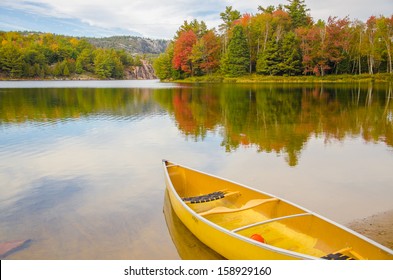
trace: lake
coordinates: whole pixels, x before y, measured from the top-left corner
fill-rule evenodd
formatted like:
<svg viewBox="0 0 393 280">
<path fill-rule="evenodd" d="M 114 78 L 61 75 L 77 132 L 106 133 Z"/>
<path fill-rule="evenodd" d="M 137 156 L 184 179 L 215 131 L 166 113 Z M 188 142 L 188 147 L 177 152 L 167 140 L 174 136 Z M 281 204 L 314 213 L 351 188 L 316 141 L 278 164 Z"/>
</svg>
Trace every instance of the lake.
<svg viewBox="0 0 393 280">
<path fill-rule="evenodd" d="M 393 102 L 392 85 L 372 83 L 358 84 L 275 84 L 216 84 L 212 85 L 160 83 L 156 81 L 45 81 L 41 82 L 0 82 L 0 242 L 19 239 L 31 239 L 27 247 L 10 255 L 7 259 L 154 259 L 219 258 L 200 243 L 174 217 L 166 196 L 162 165 L 163 158 L 256 188 L 289 200 L 343 224 L 384 211 L 393 209 Z"/>
</svg>

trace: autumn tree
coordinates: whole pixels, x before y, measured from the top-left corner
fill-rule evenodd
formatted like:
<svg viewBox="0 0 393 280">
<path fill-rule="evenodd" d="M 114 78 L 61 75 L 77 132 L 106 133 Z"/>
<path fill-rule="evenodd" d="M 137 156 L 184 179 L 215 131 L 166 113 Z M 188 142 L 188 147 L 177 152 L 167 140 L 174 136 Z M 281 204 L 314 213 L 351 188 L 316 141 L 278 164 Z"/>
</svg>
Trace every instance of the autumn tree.
<svg viewBox="0 0 393 280">
<path fill-rule="evenodd" d="M 23 62 L 23 58 L 22 54 L 20 50 L 14 43 L 10 42 L 4 45 L 0 50 L 0 67 L 2 71 L 3 71 L 12 78 L 16 78 L 21 77 L 22 73 Z"/>
<path fill-rule="evenodd" d="M 87 48 L 86 48 L 81 51 L 76 60 L 77 68 L 78 68 L 78 72 L 81 73 L 84 71 L 93 71 L 93 53 L 91 49 Z"/>
<path fill-rule="evenodd" d="M 361 74 L 363 69 L 363 59 L 365 52 L 364 44 L 365 38 L 365 24 L 359 20 L 355 20 L 350 27 L 350 35 L 348 39 L 349 43 L 349 55 L 351 58 L 352 64 L 352 68 L 351 73 L 355 74 L 356 73 Z"/>
<path fill-rule="evenodd" d="M 251 32 L 251 41 L 253 52 L 251 52 L 251 59 L 254 65 L 256 62 L 261 53 L 262 53 L 266 50 L 268 42 L 272 36 L 273 30 L 272 22 L 273 20 L 273 16 L 272 14 L 274 10 L 268 10 L 261 8 L 259 9 L 263 9 L 263 12 L 257 14 L 251 18 L 250 26 Z M 275 7 L 271 6 L 273 9 Z"/>
<path fill-rule="evenodd" d="M 389 73 L 393 73 L 392 59 L 393 47 L 393 14 L 390 18 L 382 16 L 376 19 L 376 23 L 377 33 L 376 35 L 379 41 L 382 42 L 383 48 L 386 54 L 387 58 L 387 72 Z"/>
<path fill-rule="evenodd" d="M 377 35 L 376 33 L 377 29 L 376 22 L 376 18 L 375 16 L 371 16 L 366 22 L 366 36 L 365 47 L 367 51 L 367 62 L 369 71 L 369 74 L 374 74 L 375 70 L 376 62 L 378 59 L 378 54 L 376 51 L 377 39 Z"/>
<path fill-rule="evenodd" d="M 174 53 L 172 63 L 174 69 L 183 71 L 187 76 L 193 75 L 193 71 L 192 50 L 194 45 L 197 41 L 197 36 L 193 30 L 187 30 L 189 31 L 184 31 L 180 33 L 177 39 L 174 44 Z"/>
<path fill-rule="evenodd" d="M 337 74 L 339 70 L 341 65 L 349 56 L 349 42 L 348 38 L 350 37 L 349 22 L 349 18 L 347 17 L 340 19 L 336 17 L 329 17 L 326 27 L 326 37 L 327 47 L 326 52 L 328 60 L 335 72 Z M 341 72 L 347 72 L 348 66 L 343 65 Z"/>
<path fill-rule="evenodd" d="M 218 69 L 219 65 L 220 49 L 220 43 L 219 39 L 214 32 L 210 30 L 201 38 L 195 43 L 192 49 L 191 57 L 194 68 L 194 72 L 201 75 L 206 74 L 210 74 Z"/>
</svg>

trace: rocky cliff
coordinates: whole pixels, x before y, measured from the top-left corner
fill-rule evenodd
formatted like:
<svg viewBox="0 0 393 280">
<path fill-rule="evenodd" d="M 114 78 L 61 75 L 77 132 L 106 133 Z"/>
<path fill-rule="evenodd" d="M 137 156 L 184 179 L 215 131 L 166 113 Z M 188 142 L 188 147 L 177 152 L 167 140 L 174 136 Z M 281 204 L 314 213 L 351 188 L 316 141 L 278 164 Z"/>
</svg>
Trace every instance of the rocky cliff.
<svg viewBox="0 0 393 280">
<path fill-rule="evenodd" d="M 157 76 L 155 75 L 153 67 L 151 63 L 147 61 L 143 60 L 140 61 L 142 65 L 138 66 L 134 66 L 131 68 L 126 70 L 125 74 L 125 78 L 128 79 L 157 79 Z"/>
</svg>

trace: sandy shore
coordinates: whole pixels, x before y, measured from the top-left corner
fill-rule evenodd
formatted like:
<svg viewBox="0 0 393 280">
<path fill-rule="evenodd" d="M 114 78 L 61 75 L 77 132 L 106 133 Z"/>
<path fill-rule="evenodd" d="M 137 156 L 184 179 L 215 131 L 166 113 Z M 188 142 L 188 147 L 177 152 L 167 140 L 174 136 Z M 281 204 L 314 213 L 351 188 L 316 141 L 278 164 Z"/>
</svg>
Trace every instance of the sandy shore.
<svg viewBox="0 0 393 280">
<path fill-rule="evenodd" d="M 393 210 L 379 213 L 366 218 L 360 219 L 347 224 L 347 227 L 366 236 L 375 241 L 389 248 L 393 249 Z"/>
</svg>

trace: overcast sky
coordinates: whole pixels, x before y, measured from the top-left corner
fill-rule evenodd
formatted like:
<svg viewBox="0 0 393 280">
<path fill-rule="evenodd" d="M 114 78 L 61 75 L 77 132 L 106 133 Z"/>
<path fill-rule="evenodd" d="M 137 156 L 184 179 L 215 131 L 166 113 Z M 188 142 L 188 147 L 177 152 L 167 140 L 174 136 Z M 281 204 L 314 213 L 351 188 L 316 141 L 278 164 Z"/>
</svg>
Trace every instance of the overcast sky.
<svg viewBox="0 0 393 280">
<path fill-rule="evenodd" d="M 221 23 L 219 14 L 224 11 L 226 6 L 231 6 L 242 13 L 256 13 L 258 5 L 265 7 L 271 5 L 286 4 L 288 0 L 156 0 L 0 0 L 0 30 L 8 31 L 13 30 L 30 30 L 78 36 L 93 36 L 98 37 L 116 35 L 134 35 L 153 38 L 171 39 L 178 28 L 184 21 L 196 19 L 205 21 L 210 29 L 217 26 Z M 341 18 L 347 16 L 351 19 L 358 19 L 364 21 L 372 15 L 378 16 L 383 15 L 390 17 L 393 13 L 393 0 L 306 0 L 306 4 L 314 20 L 321 19 L 325 20 L 330 16 L 337 16 Z"/>
</svg>

